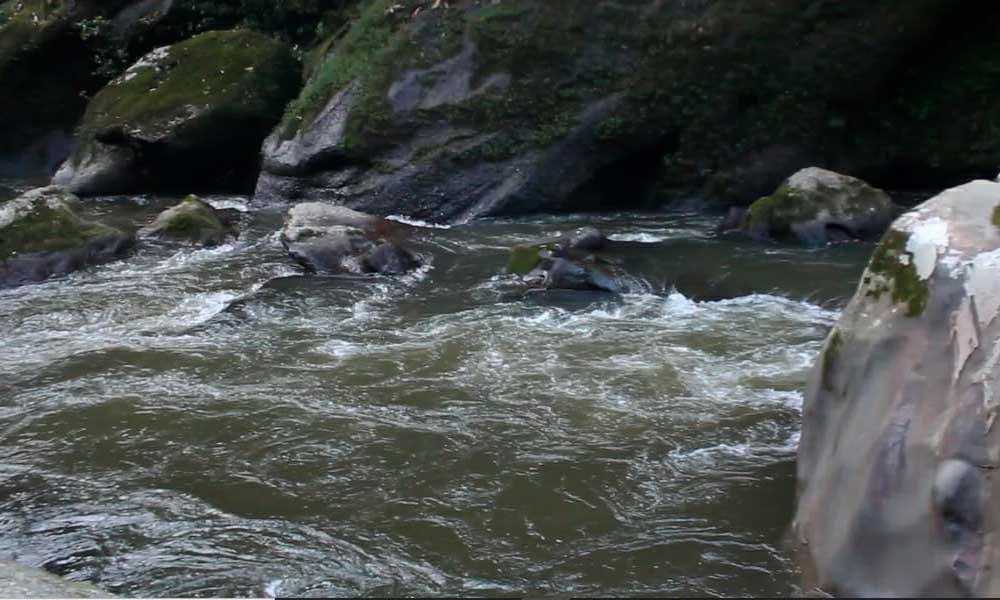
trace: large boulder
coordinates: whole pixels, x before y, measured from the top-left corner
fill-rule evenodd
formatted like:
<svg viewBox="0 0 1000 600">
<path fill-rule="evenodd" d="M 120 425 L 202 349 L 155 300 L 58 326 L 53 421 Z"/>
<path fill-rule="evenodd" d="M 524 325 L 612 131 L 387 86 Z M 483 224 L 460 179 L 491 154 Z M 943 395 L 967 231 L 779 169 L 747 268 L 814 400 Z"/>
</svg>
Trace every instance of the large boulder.
<svg viewBox="0 0 1000 600">
<path fill-rule="evenodd" d="M 13 200 L 0 204 L 0 289 L 41 281 L 53 276 L 64 275 L 87 266 L 110 261 L 120 257 L 131 248 L 134 242 L 133 236 L 103 224 L 85 221 L 76 214 L 71 205 L 78 201 L 73 195 L 57 187 L 48 187 L 30 191 Z"/>
<path fill-rule="evenodd" d="M 480 216 L 571 210 L 646 207 L 667 199 L 707 198 L 742 205 L 773 190 L 789 172 L 818 163 L 892 183 L 918 175 L 947 180 L 962 168 L 976 172 L 1000 163 L 1000 111 L 986 99 L 1000 92 L 990 61 L 998 45 L 987 24 L 1000 15 L 998 5 L 930 0 L 900 3 L 788 1 L 733 4 L 719 0 L 637 2 L 565 0 L 439 3 L 369 0 L 352 26 L 322 47 L 312 77 L 265 144 L 263 167 L 256 194 L 259 201 L 328 201 L 377 214 L 406 214 L 433 221 L 464 221 Z M 935 145 L 918 135 L 929 130 L 968 141 L 962 153 L 949 140 L 947 153 L 931 151 Z M 952 106 L 966 106 L 970 118 L 955 122 Z M 947 52 L 927 53 L 944 38 L 951 43 Z M 927 86 L 931 73 L 941 85 Z"/>
<path fill-rule="evenodd" d="M 796 240 L 807 245 L 821 245 L 834 241 L 871 238 L 882 234 L 892 221 L 895 207 L 887 194 L 856 178 L 815 167 L 811 167 L 799 171 L 790 177 L 771 195 L 760 199 L 753 203 L 742 217 L 741 229 L 755 239 L 787 241 Z"/>
<path fill-rule="evenodd" d="M 366 214 L 343 207 L 317 203 L 302 203 L 290 209 L 280 238 L 291 258 L 301 265 L 307 272 L 332 275 L 341 274 L 364 275 L 369 274 L 402 275 L 421 266 L 420 259 L 400 244 L 406 234 L 405 227 L 375 216 Z"/>
<path fill-rule="evenodd" d="M 799 500 L 793 529 L 808 589 L 817 587 L 831 594 L 853 596 L 995 596 L 1000 594 L 1000 547 L 993 532 L 1000 513 L 1000 490 L 993 474 L 1000 465 L 1000 429 L 996 423 L 1000 402 L 1000 183 L 981 180 L 948 190 L 898 219 L 878 245 L 856 293 L 828 338 L 808 381 L 798 464 Z"/>
<path fill-rule="evenodd" d="M 237 231 L 233 224 L 228 222 L 214 207 L 193 195 L 189 195 L 179 204 L 166 210 L 156 217 L 153 222 L 139 230 L 139 236 L 144 237 L 187 242 L 208 247 L 218 246 L 237 236 Z"/>
<path fill-rule="evenodd" d="M 256 173 L 260 143 L 280 117 L 285 105 L 297 90 L 300 77 L 298 64 L 287 46 L 264 35 L 248 31 L 217 31 L 201 34 L 184 42 L 152 51 L 101 90 L 88 105 L 73 153 L 57 172 L 53 181 L 80 195 L 88 195 L 196 189 L 242 191 L 252 187 Z"/>
</svg>

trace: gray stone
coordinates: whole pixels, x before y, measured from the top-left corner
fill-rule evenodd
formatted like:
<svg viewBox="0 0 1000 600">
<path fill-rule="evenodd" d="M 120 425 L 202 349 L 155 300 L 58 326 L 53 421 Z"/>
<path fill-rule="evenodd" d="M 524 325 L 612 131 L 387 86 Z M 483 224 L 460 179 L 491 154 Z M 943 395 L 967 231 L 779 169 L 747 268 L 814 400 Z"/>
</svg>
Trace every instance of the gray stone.
<svg viewBox="0 0 1000 600">
<path fill-rule="evenodd" d="M 864 239 L 879 235 L 887 228 L 894 215 L 894 206 L 888 195 L 856 178 L 815 167 L 810 167 L 799 171 L 786 180 L 772 195 L 760 199 L 751 205 L 742 219 L 741 229 L 753 238 L 761 240 L 798 241 L 807 245 L 819 245 L 846 239 Z"/>
<path fill-rule="evenodd" d="M 219 213 L 210 205 L 191 194 L 179 204 L 163 212 L 149 225 L 139 230 L 138 236 L 189 242 L 208 247 L 218 246 L 235 237 L 238 233 L 229 224 L 225 223 Z"/>
<path fill-rule="evenodd" d="M 996 423 L 1000 408 L 1000 183 L 981 180 L 948 190 L 897 219 L 881 241 L 855 295 L 828 338 L 807 383 L 798 465 L 799 497 L 793 531 L 808 590 L 817 587 L 834 595 L 883 596 L 994 596 L 1000 594 L 1000 547 L 991 531 L 1000 510 L 993 474 L 1000 465 L 1000 435 Z"/>
<path fill-rule="evenodd" d="M 404 226 L 341 206 L 318 203 L 303 203 L 290 208 L 281 235 L 281 239 L 291 257 L 309 272 L 321 274 L 375 274 L 400 275 L 419 267 L 420 260 L 400 245 L 398 239 L 409 229 Z"/>
<path fill-rule="evenodd" d="M 11 287 L 42 281 L 50 277 L 65 275 L 88 266 L 107 262 L 121 257 L 134 245 L 134 237 L 113 227 L 83 220 L 76 213 L 73 206 L 79 199 L 59 187 L 47 187 L 33 190 L 0 205 L 0 288 Z"/>
</svg>

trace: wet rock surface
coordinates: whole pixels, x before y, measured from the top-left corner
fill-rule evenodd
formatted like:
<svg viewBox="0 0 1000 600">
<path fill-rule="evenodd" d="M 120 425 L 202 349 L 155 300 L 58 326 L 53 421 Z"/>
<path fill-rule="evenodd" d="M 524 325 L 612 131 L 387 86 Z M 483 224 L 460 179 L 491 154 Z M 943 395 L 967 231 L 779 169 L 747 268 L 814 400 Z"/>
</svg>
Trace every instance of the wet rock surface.
<svg viewBox="0 0 1000 600">
<path fill-rule="evenodd" d="M 218 246 L 238 236 L 238 225 L 232 222 L 229 216 L 217 210 L 196 196 L 190 195 L 179 204 L 163 212 L 150 224 L 137 232 L 140 237 L 188 242 L 207 247 Z"/>
<path fill-rule="evenodd" d="M 134 245 L 134 236 L 115 228 L 81 219 L 72 208 L 77 198 L 60 188 L 48 187 L 33 190 L 0 205 L 0 288 L 17 286 L 42 281 L 51 277 L 64 275 L 88 266 L 110 261 L 123 256 Z"/>
<path fill-rule="evenodd" d="M 323 274 L 352 274 L 356 275 L 375 274 L 400 275 L 417 268 L 422 264 L 419 258 L 401 245 L 406 227 L 381 218 L 342 207 L 316 203 L 304 203 L 291 208 L 281 233 L 281 239 L 291 258 L 301 265 L 307 272 Z"/>
<path fill-rule="evenodd" d="M 980 180 L 946 191 L 896 220 L 877 247 L 858 290 L 829 337 L 811 373 L 806 394 L 798 465 L 799 501 L 793 530 L 807 585 L 839 595 L 952 596 L 992 596 L 1000 592 L 1000 578 L 993 567 L 1000 561 L 1000 552 L 988 530 L 998 511 L 992 473 L 1000 464 L 1000 440 L 994 423 L 1000 411 L 1000 319 L 1000 183 Z"/>
</svg>

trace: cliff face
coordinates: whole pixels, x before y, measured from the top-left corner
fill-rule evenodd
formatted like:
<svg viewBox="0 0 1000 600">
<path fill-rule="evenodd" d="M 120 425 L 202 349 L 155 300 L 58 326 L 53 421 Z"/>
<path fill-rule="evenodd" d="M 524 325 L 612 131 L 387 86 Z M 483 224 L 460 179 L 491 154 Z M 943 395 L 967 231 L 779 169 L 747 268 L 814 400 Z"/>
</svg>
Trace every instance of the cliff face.
<svg viewBox="0 0 1000 600">
<path fill-rule="evenodd" d="M 817 163 L 871 179 L 876 185 L 941 184 L 966 175 L 992 172 L 1000 162 L 1000 112 L 990 100 L 1000 89 L 990 48 L 995 37 L 974 30 L 1000 11 L 989 3 L 951 3 L 937 0 L 891 3 L 805 1 L 596 1 L 467 0 L 459 3 L 371 0 L 346 34 L 331 41 L 311 80 L 264 147 L 264 170 L 256 190 L 261 201 L 329 200 L 376 212 L 399 212 L 453 221 L 487 215 L 633 206 L 702 197 L 725 204 L 748 204 L 798 168 Z"/>
<path fill-rule="evenodd" d="M 362 209 L 458 221 L 483 215 L 644 206 L 691 201 L 745 206 L 800 168 L 815 164 L 863 178 L 882 188 L 940 187 L 977 176 L 994 175 L 1000 161 L 1000 43 L 989 27 L 1000 15 L 1000 5 L 986 1 L 917 0 L 901 3 L 818 0 L 545 0 L 342 0 L 274 2 L 267 0 L 126 0 L 106 2 L 24 0 L 0 3 L 0 78 L 7 84 L 0 96 L 0 172 L 50 171 L 65 155 L 88 98 L 151 48 L 181 41 L 207 29 L 250 28 L 296 43 L 305 56 L 309 80 L 263 148 L 263 170 L 256 190 L 261 201 L 317 200 L 346 203 Z"/>
</svg>

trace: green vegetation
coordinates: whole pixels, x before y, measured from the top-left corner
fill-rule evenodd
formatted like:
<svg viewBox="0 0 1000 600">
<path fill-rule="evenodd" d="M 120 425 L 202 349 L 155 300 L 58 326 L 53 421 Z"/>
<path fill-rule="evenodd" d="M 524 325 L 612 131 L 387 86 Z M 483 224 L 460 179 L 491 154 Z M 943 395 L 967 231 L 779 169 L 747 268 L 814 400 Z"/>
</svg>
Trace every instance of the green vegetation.
<svg viewBox="0 0 1000 600">
<path fill-rule="evenodd" d="M 542 247 L 535 245 L 518 245 L 511 249 L 506 268 L 508 274 L 524 275 L 532 271 L 541 261 L 541 255 Z"/>
<path fill-rule="evenodd" d="M 992 215 L 991 222 L 995 227 L 1000 228 L 1000 203 L 994 209 Z"/>
<path fill-rule="evenodd" d="M 892 302 L 905 304 L 907 308 L 906 317 L 917 317 L 924 313 L 929 300 L 929 291 L 928 282 L 920 279 L 913 263 L 913 255 L 905 250 L 909 235 L 891 228 L 881 240 L 874 252 L 868 268 L 869 275 L 863 280 L 869 288 L 866 295 L 878 301 L 884 293 L 891 293 Z"/>
</svg>

